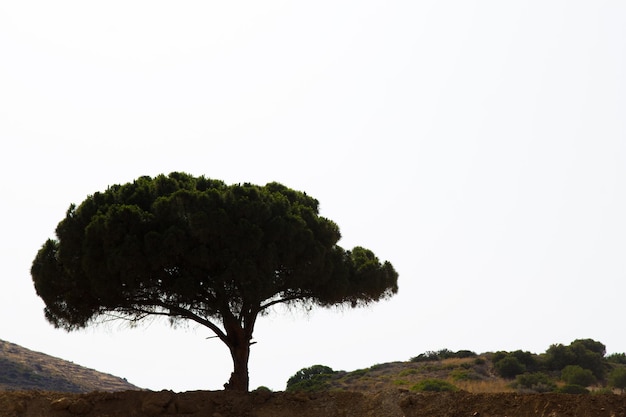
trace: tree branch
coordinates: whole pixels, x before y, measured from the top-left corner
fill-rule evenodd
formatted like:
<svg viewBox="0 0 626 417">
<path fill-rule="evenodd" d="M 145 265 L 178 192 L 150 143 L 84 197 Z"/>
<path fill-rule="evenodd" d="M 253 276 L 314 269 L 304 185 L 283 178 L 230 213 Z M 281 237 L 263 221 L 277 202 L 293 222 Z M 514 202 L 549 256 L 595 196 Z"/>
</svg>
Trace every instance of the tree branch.
<svg viewBox="0 0 626 417">
<path fill-rule="evenodd" d="M 170 311 L 168 312 L 163 312 L 147 310 L 142 308 L 134 307 L 131 309 L 136 312 L 148 315 L 159 315 L 173 317 L 182 317 L 196 322 L 212 330 L 220 340 L 225 341 L 226 335 L 216 324 L 188 310 L 177 305 L 173 305 L 159 300 L 154 300 L 143 304 L 143 307 L 157 306 Z"/>
<path fill-rule="evenodd" d="M 264 310 L 272 306 L 282 303 L 286 303 L 288 302 L 306 298 L 306 296 L 300 295 L 293 295 L 291 296 L 277 299 L 269 302 L 260 306 L 259 308 L 259 312 Z"/>
</svg>

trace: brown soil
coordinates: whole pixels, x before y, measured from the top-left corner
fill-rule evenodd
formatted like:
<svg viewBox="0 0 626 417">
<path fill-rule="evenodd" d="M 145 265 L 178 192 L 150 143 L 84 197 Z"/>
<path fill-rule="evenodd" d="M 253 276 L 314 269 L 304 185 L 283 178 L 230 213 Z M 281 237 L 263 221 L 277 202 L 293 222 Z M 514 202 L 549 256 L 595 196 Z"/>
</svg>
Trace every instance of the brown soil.
<svg viewBox="0 0 626 417">
<path fill-rule="evenodd" d="M 107 393 L 70 394 L 32 391 L 14 392 L 0 392 L 0 416 L 21 417 L 72 417 L 77 416 L 96 417 L 150 417 L 159 415 L 217 417 L 393 417 L 397 416 L 414 417 L 493 417 L 560 416 L 626 417 L 626 396 L 613 394 L 591 395 L 547 394 L 473 394 L 465 392 L 437 393 L 420 394 L 396 389 L 371 394 L 339 391 L 309 394 L 276 392 L 256 392 L 248 393 L 199 391 L 179 393 L 168 392 L 130 391 Z"/>
</svg>

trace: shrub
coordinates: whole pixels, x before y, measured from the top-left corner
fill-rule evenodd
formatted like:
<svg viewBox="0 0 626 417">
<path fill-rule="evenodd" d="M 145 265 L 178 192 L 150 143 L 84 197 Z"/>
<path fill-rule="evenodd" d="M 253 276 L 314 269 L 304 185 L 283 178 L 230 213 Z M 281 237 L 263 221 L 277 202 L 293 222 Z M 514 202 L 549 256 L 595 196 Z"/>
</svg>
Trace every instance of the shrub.
<svg viewBox="0 0 626 417">
<path fill-rule="evenodd" d="M 483 379 L 478 374 L 471 370 L 460 369 L 456 369 L 458 370 L 455 370 L 450 373 L 450 377 L 455 381 L 459 381 L 478 380 Z"/>
<path fill-rule="evenodd" d="M 410 359 L 411 362 L 420 362 L 435 361 L 453 358 L 466 358 L 473 357 L 477 356 L 475 352 L 468 350 L 461 350 L 454 352 L 448 349 L 442 349 L 438 351 L 428 351 Z"/>
<path fill-rule="evenodd" d="M 308 368 L 304 368 L 300 370 L 290 378 L 287 383 L 287 391 L 314 391 L 322 389 L 327 386 L 327 381 L 336 373 L 330 367 L 321 365 L 315 365 Z"/>
<path fill-rule="evenodd" d="M 549 370 L 560 371 L 568 365 L 577 365 L 585 369 L 591 370 L 595 377 L 599 379 L 603 379 L 605 370 L 605 363 L 604 356 L 606 348 L 602 343 L 589 339 L 577 339 L 568 346 L 560 344 L 551 345 L 546 352 L 546 364 Z"/>
<path fill-rule="evenodd" d="M 407 385 L 409 382 L 406 380 L 394 380 L 393 383 L 395 385 Z"/>
<path fill-rule="evenodd" d="M 626 354 L 624 353 L 613 353 L 615 354 L 608 355 L 606 358 L 607 362 L 619 364 L 626 364 Z"/>
<path fill-rule="evenodd" d="M 514 386 L 518 388 L 529 390 L 537 392 L 550 392 L 556 390 L 556 384 L 552 381 L 548 375 L 542 372 L 535 372 L 533 373 L 525 373 L 517 376 Z"/>
<path fill-rule="evenodd" d="M 419 372 L 415 369 L 404 369 L 406 370 L 402 370 L 399 374 L 399 376 L 404 376 L 416 374 Z"/>
<path fill-rule="evenodd" d="M 419 354 L 419 355 L 410 359 L 411 362 L 421 362 L 438 361 L 439 359 L 437 352 L 431 351 L 427 351 L 427 352 Z"/>
<path fill-rule="evenodd" d="M 350 375 L 352 377 L 358 377 L 366 375 L 370 370 L 369 368 L 364 368 L 366 369 L 360 369 L 350 372 L 349 376 Z"/>
<path fill-rule="evenodd" d="M 508 355 L 509 355 L 509 353 L 505 351 L 498 351 L 496 352 L 491 354 L 490 357 L 491 360 L 494 364 L 502 359 Z"/>
<path fill-rule="evenodd" d="M 460 350 L 456 352 L 455 357 L 460 358 L 466 358 L 475 357 L 478 355 L 474 352 L 469 350 Z"/>
<path fill-rule="evenodd" d="M 622 393 L 626 387 L 626 367 L 617 367 L 611 371 L 608 378 L 608 382 L 609 386 L 622 390 Z"/>
<path fill-rule="evenodd" d="M 444 359 L 455 358 L 456 356 L 456 354 L 452 351 L 448 349 L 442 349 L 437 352 L 437 356 L 442 360 Z"/>
<path fill-rule="evenodd" d="M 414 391 L 427 392 L 435 392 L 452 391 L 456 391 L 459 389 L 452 384 L 446 381 L 438 379 L 426 379 L 417 383 L 410 388 Z"/>
<path fill-rule="evenodd" d="M 515 356 L 508 354 L 510 355 L 505 356 L 494 364 L 494 366 L 499 375 L 505 378 L 513 378 L 518 375 L 524 373 L 526 369 L 525 365 L 520 362 Z"/>
<path fill-rule="evenodd" d="M 514 356 L 521 363 L 525 366 L 528 371 L 535 370 L 538 364 L 537 355 L 527 351 L 517 350 L 510 353 L 510 355 Z"/>
<path fill-rule="evenodd" d="M 560 393 L 571 394 L 589 394 L 589 390 L 588 390 L 583 386 L 575 384 L 568 384 L 564 386 L 559 388 L 556 392 Z"/>
<path fill-rule="evenodd" d="M 570 385 L 576 385 L 585 387 L 592 385 L 597 381 L 590 369 L 584 369 L 577 365 L 567 365 L 561 372 L 561 379 Z"/>
</svg>

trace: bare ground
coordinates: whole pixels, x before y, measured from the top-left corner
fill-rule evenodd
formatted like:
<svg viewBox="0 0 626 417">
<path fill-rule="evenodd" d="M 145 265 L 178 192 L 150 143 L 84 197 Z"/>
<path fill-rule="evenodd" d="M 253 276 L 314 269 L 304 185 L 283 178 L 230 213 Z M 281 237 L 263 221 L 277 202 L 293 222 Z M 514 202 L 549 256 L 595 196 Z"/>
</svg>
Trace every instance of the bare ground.
<svg viewBox="0 0 626 417">
<path fill-rule="evenodd" d="M 241 393 L 218 391 L 199 391 L 179 393 L 168 392 L 130 391 L 107 393 L 72 394 L 32 391 L 14 392 L 0 392 L 0 416 L 21 417 L 72 417 L 77 416 L 96 417 L 150 417 L 154 416 L 235 417 L 393 417 L 397 416 L 414 417 L 495 417 L 560 416 L 626 417 L 626 396 L 611 394 L 593 395 L 500 393 L 496 394 L 474 394 L 462 391 L 446 393 L 416 393 L 395 389 L 374 393 L 331 391 L 309 394 L 302 393 L 264 392 Z"/>
</svg>

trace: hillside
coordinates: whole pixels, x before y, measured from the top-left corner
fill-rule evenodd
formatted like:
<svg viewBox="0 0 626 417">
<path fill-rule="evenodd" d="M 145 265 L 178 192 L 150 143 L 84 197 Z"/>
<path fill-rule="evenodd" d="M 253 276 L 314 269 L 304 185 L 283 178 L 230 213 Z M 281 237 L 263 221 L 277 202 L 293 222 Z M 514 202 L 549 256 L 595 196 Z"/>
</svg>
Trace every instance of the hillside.
<svg viewBox="0 0 626 417">
<path fill-rule="evenodd" d="M 553 344 L 545 353 L 536 354 L 519 350 L 511 352 L 502 351 L 479 354 L 466 350 L 455 352 L 446 349 L 436 352 L 427 352 L 404 362 L 394 362 L 374 365 L 368 368 L 348 372 L 334 370 L 321 364 L 301 369 L 287 381 L 287 391 L 345 391 L 373 393 L 391 389 L 400 389 L 417 392 L 434 391 L 465 391 L 469 393 L 546 393 L 550 392 L 573 394 L 623 392 L 626 388 L 626 353 L 606 355 L 606 348 L 602 343 L 589 339 L 577 339 L 569 345 Z"/>
<path fill-rule="evenodd" d="M 0 390 L 39 390 L 77 393 L 95 391 L 119 391 L 133 389 L 139 389 L 125 380 L 111 375 L 98 372 L 94 370 L 82 367 L 71 362 L 33 351 L 12 343 L 0 340 Z"/>
<path fill-rule="evenodd" d="M 468 392 L 477 393 L 514 392 L 510 381 L 499 376 L 494 372 L 493 365 L 484 355 L 476 358 L 451 358 L 438 361 L 426 362 L 394 362 L 374 365 L 368 368 L 348 372 L 338 371 L 325 381 L 325 389 L 374 393 L 390 389 L 402 389 L 411 390 L 418 382 L 426 380 L 436 380 L 445 381 L 457 388 Z"/>
</svg>

